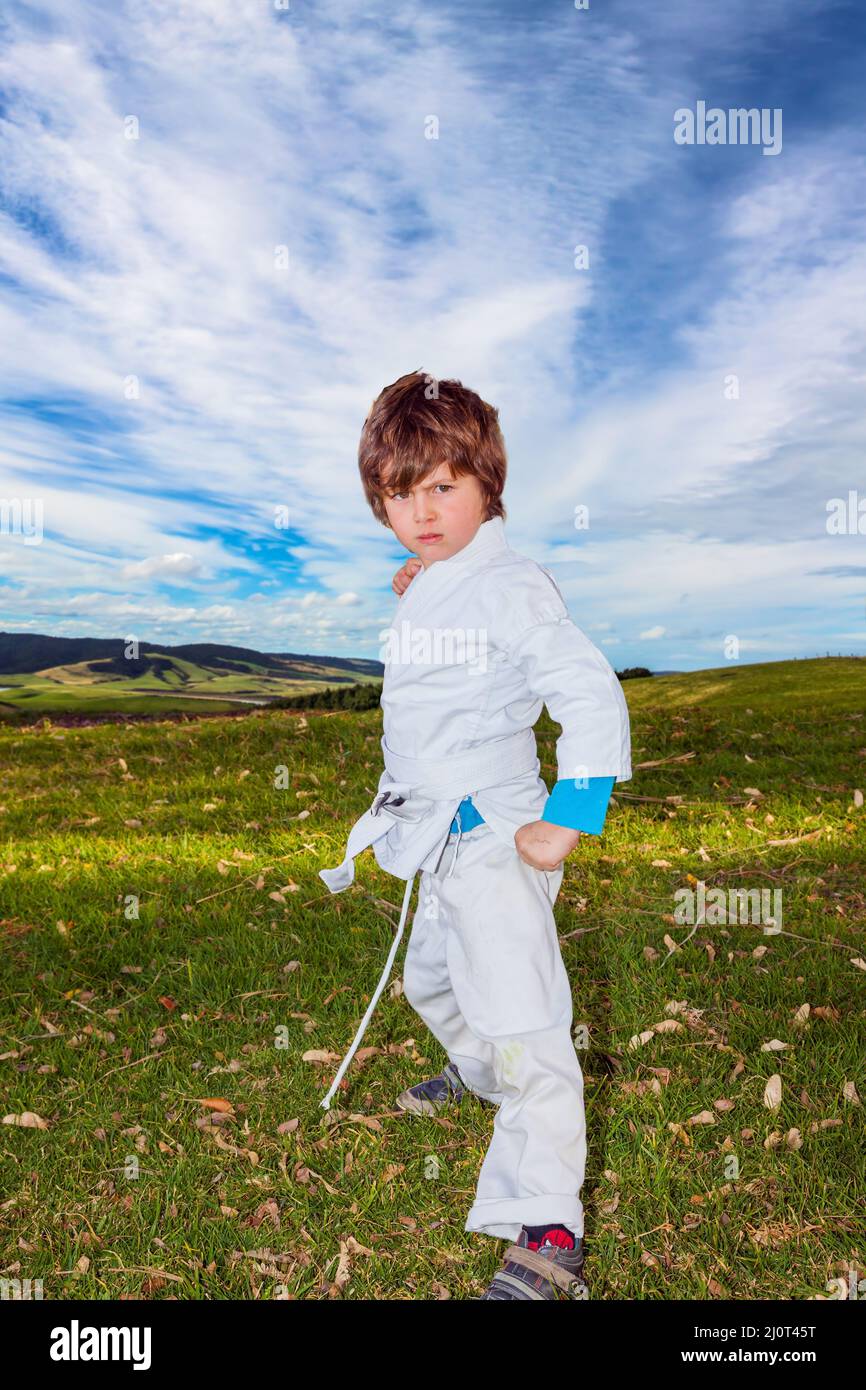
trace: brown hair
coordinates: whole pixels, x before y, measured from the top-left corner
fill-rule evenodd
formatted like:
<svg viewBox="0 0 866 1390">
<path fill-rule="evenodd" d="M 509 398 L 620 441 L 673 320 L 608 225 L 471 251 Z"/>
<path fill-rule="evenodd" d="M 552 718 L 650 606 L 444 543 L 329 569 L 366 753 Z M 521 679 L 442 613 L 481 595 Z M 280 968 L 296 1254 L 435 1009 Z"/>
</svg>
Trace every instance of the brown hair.
<svg viewBox="0 0 866 1390">
<path fill-rule="evenodd" d="M 405 375 L 384 388 L 372 404 L 362 430 L 359 448 L 359 468 L 365 495 L 378 521 L 390 526 L 382 500 L 387 476 L 387 491 L 405 492 L 443 463 L 448 463 L 454 475 L 474 474 L 484 490 L 488 519 L 506 516 L 501 497 L 507 470 L 507 456 L 496 409 L 456 379 L 438 380 L 419 370 Z"/>
</svg>

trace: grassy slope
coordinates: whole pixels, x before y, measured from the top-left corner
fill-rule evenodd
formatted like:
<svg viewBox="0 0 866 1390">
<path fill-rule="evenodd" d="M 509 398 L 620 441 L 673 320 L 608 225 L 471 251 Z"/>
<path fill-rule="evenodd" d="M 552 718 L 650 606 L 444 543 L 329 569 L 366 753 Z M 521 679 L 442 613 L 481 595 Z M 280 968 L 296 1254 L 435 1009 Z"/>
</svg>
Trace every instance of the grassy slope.
<svg viewBox="0 0 866 1390">
<path fill-rule="evenodd" d="M 765 714 L 782 714 L 791 709 L 801 709 L 819 703 L 824 708 L 862 710 L 866 704 L 866 660 L 846 656 L 814 660 L 794 660 L 738 666 L 730 663 L 724 667 L 663 677 L 630 680 L 624 685 L 628 692 L 630 709 L 643 710 L 651 706 L 687 708 L 692 706 L 717 710 L 741 708 L 745 711 L 753 701 L 755 710 Z"/>
<path fill-rule="evenodd" d="M 344 685 L 347 681 L 365 684 L 378 678 L 361 672 L 351 674 L 326 662 L 295 663 L 301 675 L 286 677 L 253 662 L 249 672 L 225 672 L 172 654 L 172 666 L 159 674 L 152 672 L 126 677 L 91 669 L 87 662 L 49 668 L 32 674 L 0 676 L 0 718 L 14 721 L 20 712 L 38 716 L 57 714 L 154 713 L 185 711 L 195 713 L 228 712 L 252 700 L 286 698 Z M 309 668 L 310 679 L 303 679 L 303 671 Z"/>
<path fill-rule="evenodd" d="M 360 1241 L 342 1297 L 431 1298 L 478 1293 L 498 1265 L 503 1243 L 462 1231 L 493 1117 L 472 1099 L 437 1121 L 394 1114 L 393 1096 L 443 1063 L 444 1055 L 404 999 L 385 991 L 363 1043 L 379 1050 L 353 1066 L 329 1118 L 317 1105 L 337 1066 L 300 1060 L 306 1048 L 343 1054 L 381 970 L 396 919 L 401 887 L 364 854 L 352 890 L 331 898 L 315 871 L 339 861 L 347 828 L 366 805 L 378 778 L 380 714 L 302 717 L 269 712 L 199 724 L 0 730 L 1 1054 L 4 1114 L 33 1110 L 50 1122 L 46 1130 L 5 1127 L 0 1151 L 0 1262 L 45 1281 L 45 1297 L 272 1297 L 281 1281 L 293 1298 L 328 1296 L 343 1238 Z M 627 684 L 636 776 L 620 786 L 602 838 L 586 836 L 568 861 L 556 915 L 575 996 L 575 1022 L 589 1025 L 590 1050 L 582 1055 L 590 1148 L 584 1196 L 592 1298 L 811 1298 L 847 1263 L 863 1259 L 864 1111 L 843 1096 L 848 1081 L 864 1096 L 864 973 L 850 962 L 866 955 L 863 816 L 852 790 L 866 787 L 866 663 L 835 660 L 734 668 Z M 744 925 L 704 927 L 667 960 L 664 934 L 682 942 L 690 929 L 671 925 L 674 891 L 699 877 L 709 886 L 784 887 L 783 935 Z M 628 1039 L 662 1019 L 669 1000 L 688 1001 L 693 1023 L 632 1050 Z M 236 1118 L 214 1134 L 197 1127 L 201 1096 L 230 1099 Z M 537 729 L 545 778 L 553 781 L 556 727 L 544 716 Z M 783 1078 L 781 1111 L 764 1108 L 764 1085 L 774 1072 Z M 829 1010 L 798 1030 L 791 1020 L 803 1002 Z M 803 1147 L 764 1147 L 767 1137 L 795 1130 Z M 235 1252 L 265 1248 L 286 1258 L 259 1262 Z M 274 769 L 287 764 L 290 788 L 274 790 Z M 141 900 L 138 921 L 123 916 L 130 895 Z M 789 1043 L 782 1053 L 760 1050 L 772 1038 Z M 638 763 L 696 755 L 641 771 Z M 707 1110 L 715 1124 L 687 1124 Z M 126 1176 L 130 1154 L 143 1171 Z"/>
</svg>

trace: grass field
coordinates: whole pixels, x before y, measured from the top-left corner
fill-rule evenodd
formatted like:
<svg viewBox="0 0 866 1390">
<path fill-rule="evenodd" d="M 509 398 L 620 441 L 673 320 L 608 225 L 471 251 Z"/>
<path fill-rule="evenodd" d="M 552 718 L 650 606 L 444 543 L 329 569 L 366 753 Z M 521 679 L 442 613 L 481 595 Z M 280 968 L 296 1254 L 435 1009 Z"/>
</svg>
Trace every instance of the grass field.
<svg viewBox="0 0 866 1390">
<path fill-rule="evenodd" d="M 352 889 L 332 898 L 316 871 L 341 859 L 346 830 L 368 803 L 379 779 L 381 712 L 319 715 L 253 710 L 246 719 L 69 728 L 0 727 L 0 894 L 3 1128 L 0 1132 L 0 1265 L 4 1277 L 42 1278 L 45 1298 L 461 1299 L 483 1291 L 505 1244 L 462 1229 L 494 1118 L 472 1097 L 440 1119 L 407 1117 L 392 1106 L 398 1091 L 440 1068 L 446 1057 L 394 985 L 386 990 L 330 1113 L 318 1107 L 375 986 L 398 918 L 403 886 L 363 854 Z M 589 1138 L 586 1203 L 587 1274 L 592 1299 L 812 1299 L 851 1267 L 864 1277 L 864 987 L 866 976 L 866 660 L 833 659 L 738 667 L 628 682 L 635 778 L 619 786 L 602 837 L 585 836 L 567 863 L 556 915 L 578 1023 L 589 1027 L 589 1048 L 582 1053 Z M 782 932 L 738 922 L 690 927 L 674 922 L 675 892 L 701 881 L 709 888 L 782 889 Z M 537 727 L 543 775 L 553 785 L 556 727 L 545 715 Z"/>
</svg>

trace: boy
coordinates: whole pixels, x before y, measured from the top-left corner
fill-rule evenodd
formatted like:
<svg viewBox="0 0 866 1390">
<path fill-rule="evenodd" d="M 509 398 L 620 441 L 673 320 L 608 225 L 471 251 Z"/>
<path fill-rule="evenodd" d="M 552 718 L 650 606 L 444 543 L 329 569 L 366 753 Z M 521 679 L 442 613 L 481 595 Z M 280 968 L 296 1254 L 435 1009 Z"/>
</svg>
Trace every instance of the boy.
<svg viewBox="0 0 866 1390">
<path fill-rule="evenodd" d="M 403 970 L 404 994 L 450 1057 L 444 1073 L 401 1094 L 400 1108 L 431 1114 L 467 1089 L 498 1108 L 466 1228 L 511 1241 L 483 1298 L 500 1301 L 586 1296 L 582 1280 L 584 1216 L 580 1195 L 586 1156 L 583 1080 L 571 1033 L 573 1003 L 552 914 L 567 857 L 584 833 L 600 834 L 613 782 L 631 778 L 629 715 L 618 679 L 603 655 L 573 623 L 550 571 L 510 549 L 504 535 L 505 448 L 495 409 L 457 381 L 437 382 L 415 371 L 382 390 L 364 424 L 358 456 L 362 482 L 373 512 L 421 561 L 399 601 L 385 654 L 382 749 L 385 766 L 374 803 L 352 829 L 342 865 L 319 873 L 334 893 L 353 881 L 355 855 L 371 844 L 380 867 L 407 880 L 400 926 L 376 993 L 332 1088 L 336 1089 L 387 978 L 403 928 L 416 871 L 422 874 Z M 558 780 L 551 795 L 541 779 L 533 728 L 544 702 L 563 729 L 557 743 Z"/>
</svg>

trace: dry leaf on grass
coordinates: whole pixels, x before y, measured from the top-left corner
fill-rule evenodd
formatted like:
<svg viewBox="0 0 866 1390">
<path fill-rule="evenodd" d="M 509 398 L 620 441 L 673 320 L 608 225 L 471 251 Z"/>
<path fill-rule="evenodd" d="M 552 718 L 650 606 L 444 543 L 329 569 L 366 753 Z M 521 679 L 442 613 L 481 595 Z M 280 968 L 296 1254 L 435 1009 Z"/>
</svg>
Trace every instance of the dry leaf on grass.
<svg viewBox="0 0 866 1390">
<path fill-rule="evenodd" d="M 246 1157 L 252 1166 L 259 1166 L 259 1155 L 254 1151 L 231 1143 L 224 1138 L 216 1126 L 202 1126 L 202 1133 L 210 1135 L 217 1147 L 223 1151 L 238 1157 Z"/>
<path fill-rule="evenodd" d="M 41 1116 L 34 1112 L 26 1111 L 19 1114 L 8 1114 L 3 1117 L 3 1123 L 28 1128 L 46 1129 L 50 1126 Z"/>
<path fill-rule="evenodd" d="M 784 1135 L 777 1131 L 773 1131 L 764 1141 L 764 1149 L 774 1149 L 784 1145 L 789 1150 L 793 1151 L 802 1147 L 802 1140 L 799 1129 L 793 1127 Z"/>
<path fill-rule="evenodd" d="M 798 836 L 794 836 L 778 839 L 771 839 L 766 842 L 768 846 L 783 846 L 800 843 L 804 841 L 812 841 L 820 837 L 823 832 L 823 827 L 811 832 Z"/>
<path fill-rule="evenodd" d="M 815 1017 L 825 1021 L 834 1023 L 839 1021 L 841 1017 L 840 1012 L 831 1004 L 826 1006 L 816 1006 L 812 1011 Z"/>
<path fill-rule="evenodd" d="M 763 1097 L 763 1103 L 765 1107 L 774 1110 L 778 1110 L 781 1104 L 782 1092 L 782 1080 L 780 1074 L 775 1074 L 769 1078 L 766 1084 Z"/>
<path fill-rule="evenodd" d="M 682 1024 L 674 1018 L 668 1018 L 657 1023 L 650 1028 L 631 1038 L 629 1042 L 629 1048 L 634 1049 L 644 1044 L 650 1040 L 658 1033 L 685 1031 Z"/>
<path fill-rule="evenodd" d="M 255 1212 L 248 1216 L 242 1224 L 257 1229 L 267 1220 L 276 1230 L 280 1230 L 280 1219 L 279 1206 L 275 1198 L 269 1198 L 257 1208 Z"/>
</svg>

